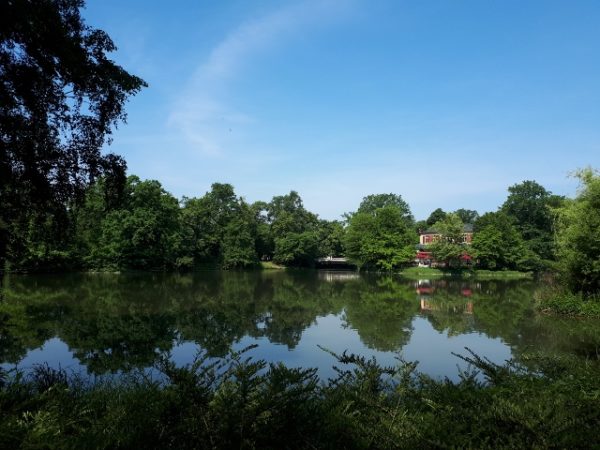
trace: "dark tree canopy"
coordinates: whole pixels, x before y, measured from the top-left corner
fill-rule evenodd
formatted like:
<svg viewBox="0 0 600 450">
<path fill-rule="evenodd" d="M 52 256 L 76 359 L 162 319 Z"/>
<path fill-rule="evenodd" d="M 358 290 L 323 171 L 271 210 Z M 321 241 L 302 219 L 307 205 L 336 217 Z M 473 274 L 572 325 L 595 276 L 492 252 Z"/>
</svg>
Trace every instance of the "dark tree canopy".
<svg viewBox="0 0 600 450">
<path fill-rule="evenodd" d="M 547 207 L 547 201 L 552 194 L 535 181 L 525 181 L 519 184 L 516 184 L 508 188 L 509 195 L 502 207 L 503 211 L 515 218 L 517 225 L 524 233 L 526 238 L 533 237 L 528 235 L 535 230 L 550 230 L 552 225 L 552 218 L 549 210 Z"/>
<path fill-rule="evenodd" d="M 137 93 L 146 84 L 143 80 L 130 74 L 106 56 L 117 48 L 105 32 L 86 25 L 79 12 L 84 5 L 82 0 L 8 0 L 0 2 L 0 199 L 2 206 L 0 214 L 0 226 L 4 232 L 0 244 L 0 260 L 4 255 L 12 224 L 26 208 L 48 212 L 81 197 L 83 189 L 101 174 L 108 172 L 124 186 L 125 161 L 114 155 L 102 155 L 101 150 L 115 126 L 126 119 L 124 105 L 128 97 Z"/>
<path fill-rule="evenodd" d="M 242 199 L 235 194 L 233 186 L 229 184 L 213 183 L 210 191 L 200 198 L 185 199 L 182 212 L 184 232 L 186 237 L 185 250 L 191 252 L 191 257 L 194 263 L 217 263 L 226 268 L 250 266 L 257 262 L 256 245 L 256 238 L 259 215 Z"/>
<path fill-rule="evenodd" d="M 364 197 L 357 211 L 359 213 L 375 214 L 375 211 L 381 208 L 391 206 L 397 208 L 407 223 L 412 223 L 414 220 L 409 206 L 406 201 L 404 201 L 401 195 L 390 193 L 388 194 L 374 194 Z"/>
<path fill-rule="evenodd" d="M 479 218 L 479 214 L 476 210 L 472 210 L 461 208 L 457 210 L 456 209 L 455 214 L 458 215 L 461 220 L 464 224 L 472 224 Z"/>
<path fill-rule="evenodd" d="M 273 242 L 273 252 L 272 257 L 275 262 L 293 266 L 301 266 L 312 265 L 319 254 L 319 236 L 317 232 L 319 221 L 317 216 L 305 209 L 300 195 L 295 191 L 291 191 L 288 195 L 275 196 L 267 206 L 267 219 L 269 223 L 269 233 Z"/>
<path fill-rule="evenodd" d="M 438 208 L 432 212 L 426 222 L 428 226 L 433 226 L 434 224 L 443 220 L 446 218 L 447 213 L 442 210 L 441 208 Z"/>
<path fill-rule="evenodd" d="M 514 218 L 516 227 L 520 231 L 528 246 L 537 254 L 544 259 L 552 259 L 554 255 L 553 234 L 553 220 L 551 209 L 560 205 L 563 198 L 553 194 L 538 183 L 530 180 L 508 187 L 509 194 L 501 209 L 505 213 Z"/>
<path fill-rule="evenodd" d="M 359 207 L 356 213 L 348 215 L 348 224 L 345 235 L 345 243 L 346 256 L 360 268 L 372 268 L 389 271 L 401 267 L 414 259 L 414 245 L 418 239 L 414 229 L 414 220 L 408 204 L 404 201 L 400 195 L 390 194 L 378 194 L 365 197 Z"/>
<path fill-rule="evenodd" d="M 480 261 L 480 266 L 487 269 L 497 269 L 528 270 L 535 269 L 535 256 L 526 246 L 520 233 L 514 225 L 514 219 L 501 211 L 487 213 L 477 219 L 474 225 L 475 233 L 473 238 L 472 247 L 477 257 Z"/>
<path fill-rule="evenodd" d="M 578 194 L 575 199 L 565 201 L 563 205 L 555 210 L 557 217 L 557 228 L 556 237 L 559 260 L 559 268 L 563 276 L 563 280 L 570 289 L 575 292 L 580 292 L 600 298 L 600 174 L 592 169 L 588 168 L 579 171 L 574 175 L 579 179 L 581 184 Z"/>
<path fill-rule="evenodd" d="M 321 219 L 318 226 L 319 244 L 319 254 L 325 256 L 344 256 L 344 244 L 345 230 L 342 222 L 338 221 L 329 221 Z"/>
</svg>

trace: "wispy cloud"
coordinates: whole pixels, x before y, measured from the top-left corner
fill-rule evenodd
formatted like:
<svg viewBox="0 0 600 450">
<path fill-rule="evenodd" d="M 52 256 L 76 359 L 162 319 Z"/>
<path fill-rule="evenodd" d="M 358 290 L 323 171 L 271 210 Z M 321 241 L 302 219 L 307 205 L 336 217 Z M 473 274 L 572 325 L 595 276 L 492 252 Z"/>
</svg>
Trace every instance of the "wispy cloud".
<svg viewBox="0 0 600 450">
<path fill-rule="evenodd" d="M 281 45 L 286 40 L 301 31 L 305 32 L 312 27 L 330 22 L 343 15 L 353 0 L 309 0 L 287 6 L 241 25 L 226 36 L 219 44 L 214 47 L 206 59 L 201 62 L 174 103 L 167 123 L 178 130 L 195 149 L 205 155 L 218 156 L 223 154 L 224 147 L 228 142 L 231 129 L 254 122 L 256 119 L 249 114 L 239 111 L 235 106 L 226 100 L 228 83 L 234 78 L 239 77 L 244 67 L 251 64 L 253 57 Z"/>
</svg>

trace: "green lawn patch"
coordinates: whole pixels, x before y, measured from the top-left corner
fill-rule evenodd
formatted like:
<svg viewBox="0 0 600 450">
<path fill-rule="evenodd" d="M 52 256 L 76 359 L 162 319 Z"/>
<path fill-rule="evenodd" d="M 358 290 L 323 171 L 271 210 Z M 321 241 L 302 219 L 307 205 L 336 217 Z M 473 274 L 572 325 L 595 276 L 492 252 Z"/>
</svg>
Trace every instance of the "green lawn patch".
<svg viewBox="0 0 600 450">
<path fill-rule="evenodd" d="M 402 270 L 399 274 L 403 276 L 409 278 L 440 278 L 451 275 L 443 271 L 435 268 L 421 267 L 410 267 Z"/>
<path fill-rule="evenodd" d="M 482 270 L 474 270 L 473 273 L 475 278 L 482 279 L 532 279 L 534 275 L 532 272 L 525 272 L 505 270 L 498 271 Z"/>
<path fill-rule="evenodd" d="M 286 269 L 286 267 L 281 265 L 279 265 L 271 261 L 261 261 L 260 264 L 260 268 L 263 270 L 281 270 Z"/>
</svg>

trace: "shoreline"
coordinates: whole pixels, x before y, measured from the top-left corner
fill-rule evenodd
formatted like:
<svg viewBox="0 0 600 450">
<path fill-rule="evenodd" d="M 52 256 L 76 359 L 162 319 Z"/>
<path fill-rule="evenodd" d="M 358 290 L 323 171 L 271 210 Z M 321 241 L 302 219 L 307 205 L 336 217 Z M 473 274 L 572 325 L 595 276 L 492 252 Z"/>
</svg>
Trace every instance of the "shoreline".
<svg viewBox="0 0 600 450">
<path fill-rule="evenodd" d="M 437 278 L 452 278 L 498 280 L 532 280 L 536 275 L 532 272 L 524 272 L 503 270 L 493 271 L 481 269 L 460 270 L 450 270 L 422 267 L 411 267 L 397 271 L 373 271 L 367 270 L 359 271 L 355 269 L 333 269 L 310 267 L 292 267 L 276 264 L 270 261 L 262 261 L 253 267 L 234 269 L 227 269 L 216 267 L 200 267 L 195 270 L 182 271 L 172 270 L 154 270 L 120 269 L 109 268 L 105 269 L 73 270 L 31 272 L 21 271 L 3 271 L 1 275 L 54 275 L 77 274 L 103 275 L 108 274 L 112 275 L 135 274 L 191 274 L 205 272 L 226 271 L 246 271 L 250 272 L 298 270 L 315 271 L 333 271 L 388 275 L 395 275 L 410 279 Z"/>
</svg>

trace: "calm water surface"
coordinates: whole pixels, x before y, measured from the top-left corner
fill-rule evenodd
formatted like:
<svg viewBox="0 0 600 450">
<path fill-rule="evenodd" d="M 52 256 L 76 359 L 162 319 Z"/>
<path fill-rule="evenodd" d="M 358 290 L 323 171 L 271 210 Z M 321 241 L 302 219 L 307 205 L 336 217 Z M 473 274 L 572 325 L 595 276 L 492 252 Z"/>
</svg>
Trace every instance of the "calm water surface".
<svg viewBox="0 0 600 450">
<path fill-rule="evenodd" d="M 533 352 L 552 354 L 570 354 L 597 360 L 600 353 L 600 321 L 545 317 L 533 311 L 533 294 L 541 285 L 532 281 L 409 280 L 394 276 L 359 275 L 355 273 L 310 271 L 302 272 L 266 271 L 261 272 L 208 272 L 191 275 L 140 274 L 136 275 L 97 274 L 32 276 L 10 276 L 3 280 L 0 304 L 0 362 L 5 369 L 17 367 L 26 371 L 36 364 L 44 363 L 91 376 L 115 374 L 153 366 L 161 356 L 166 354 L 179 364 L 191 363 L 200 350 L 216 358 L 254 343 L 259 345 L 248 353 L 252 357 L 294 366 L 317 367 L 324 378 L 333 375 L 334 358 L 318 346 L 340 353 L 345 350 L 366 356 L 375 356 L 382 364 L 396 364 L 399 357 L 409 361 L 419 360 L 419 370 L 435 377 L 458 378 L 458 368 L 467 369 L 467 365 L 451 353 L 466 354 L 465 346 L 497 363 Z"/>
</svg>

